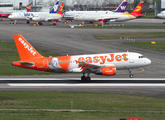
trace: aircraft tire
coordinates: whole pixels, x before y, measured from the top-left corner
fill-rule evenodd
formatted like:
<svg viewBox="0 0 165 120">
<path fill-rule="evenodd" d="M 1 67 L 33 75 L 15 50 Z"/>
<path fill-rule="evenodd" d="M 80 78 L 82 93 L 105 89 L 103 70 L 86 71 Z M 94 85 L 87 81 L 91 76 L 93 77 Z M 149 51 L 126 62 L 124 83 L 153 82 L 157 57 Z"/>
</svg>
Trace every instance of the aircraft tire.
<svg viewBox="0 0 165 120">
<path fill-rule="evenodd" d="M 129 77 L 132 78 L 133 78 L 133 74 L 130 74 Z"/>
</svg>

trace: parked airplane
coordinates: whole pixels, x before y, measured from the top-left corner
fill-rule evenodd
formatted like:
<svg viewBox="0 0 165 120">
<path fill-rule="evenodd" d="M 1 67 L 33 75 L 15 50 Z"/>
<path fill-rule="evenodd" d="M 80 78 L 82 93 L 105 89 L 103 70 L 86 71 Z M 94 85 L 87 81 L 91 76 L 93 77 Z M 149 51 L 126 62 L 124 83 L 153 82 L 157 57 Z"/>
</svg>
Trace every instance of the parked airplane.
<svg viewBox="0 0 165 120">
<path fill-rule="evenodd" d="M 71 11 L 65 12 L 65 14 L 63 18 L 67 20 L 73 20 L 75 15 L 84 14 L 96 14 L 94 13 L 101 14 L 107 14 L 111 13 L 116 12 L 124 13 L 126 9 L 127 4 L 127 0 L 123 0 L 123 2 L 119 5 L 117 9 L 113 11 Z"/>
<path fill-rule="evenodd" d="M 105 22 L 105 23 L 109 21 L 126 21 L 131 20 L 145 16 L 144 14 L 141 14 L 141 11 L 143 6 L 143 2 L 140 2 L 137 6 L 132 12 L 128 14 L 129 13 L 119 13 L 115 12 L 107 14 L 101 14 L 97 13 L 93 14 L 88 13 L 75 15 L 74 20 L 82 21 L 84 24 L 84 21 L 101 21 L 102 23 Z"/>
<path fill-rule="evenodd" d="M 27 23 L 30 23 L 30 19 L 32 19 L 32 17 L 36 14 L 44 13 L 47 14 L 52 13 L 50 14 L 57 13 L 58 6 L 59 2 L 59 0 L 57 0 L 56 4 L 54 6 L 50 12 L 27 12 L 23 11 L 25 12 L 22 11 L 18 12 L 14 12 L 9 15 L 8 18 L 11 19 L 15 20 L 15 25 L 17 22 L 17 20 L 27 20 Z"/>
<path fill-rule="evenodd" d="M 47 22 L 48 21 L 49 22 L 54 21 L 53 25 L 56 25 L 56 22 L 58 22 L 58 20 L 62 18 L 63 14 L 62 12 L 63 10 L 63 6 L 64 2 L 62 2 L 59 10 L 58 13 L 54 14 L 50 13 L 41 13 L 43 12 L 35 14 L 32 18 L 32 20 L 38 22 L 37 24 L 43 25 L 42 24 L 41 22 Z"/>
<path fill-rule="evenodd" d="M 158 15 L 157 13 L 157 17 L 164 19 L 165 19 L 165 11 L 161 11 Z"/>
<path fill-rule="evenodd" d="M 100 75 L 111 76 L 116 75 L 117 70 L 126 69 L 130 70 L 129 71 L 129 77 L 132 78 L 133 74 L 131 73 L 131 69 L 134 68 L 143 67 L 147 65 L 151 64 L 151 60 L 143 56 L 142 54 L 133 52 L 126 52 L 114 53 L 94 54 L 79 55 L 67 56 L 46 57 L 45 57 L 39 54 L 25 38 L 21 35 L 13 35 L 18 52 L 19 53 L 20 61 L 14 61 L 11 65 L 30 69 L 44 71 L 48 72 L 65 73 L 73 73 L 71 72 L 79 73 L 83 73 L 83 75 L 81 78 L 82 81 L 87 81 L 91 80 L 89 76 L 90 73 L 95 73 L 93 74 Z M 87 77 L 84 75 L 87 74 Z"/>
<path fill-rule="evenodd" d="M 32 2 L 26 6 L 26 10 L 0 10 L 0 16 L 2 16 L 8 18 L 9 15 L 14 12 L 26 12 L 24 11 L 28 12 L 32 12 L 30 11 L 32 4 Z"/>
</svg>

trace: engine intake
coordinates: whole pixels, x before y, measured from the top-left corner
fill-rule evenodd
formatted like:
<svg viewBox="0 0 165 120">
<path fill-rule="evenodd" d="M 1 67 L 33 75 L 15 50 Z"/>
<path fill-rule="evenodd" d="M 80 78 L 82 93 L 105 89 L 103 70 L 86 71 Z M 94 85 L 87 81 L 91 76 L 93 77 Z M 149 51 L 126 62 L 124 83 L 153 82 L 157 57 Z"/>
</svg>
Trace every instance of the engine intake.
<svg viewBox="0 0 165 120">
<path fill-rule="evenodd" d="M 100 75 L 111 76 L 116 75 L 116 67 L 114 66 L 110 66 L 112 67 L 103 67 L 99 69 L 100 70 L 95 72 L 96 75 Z"/>
</svg>

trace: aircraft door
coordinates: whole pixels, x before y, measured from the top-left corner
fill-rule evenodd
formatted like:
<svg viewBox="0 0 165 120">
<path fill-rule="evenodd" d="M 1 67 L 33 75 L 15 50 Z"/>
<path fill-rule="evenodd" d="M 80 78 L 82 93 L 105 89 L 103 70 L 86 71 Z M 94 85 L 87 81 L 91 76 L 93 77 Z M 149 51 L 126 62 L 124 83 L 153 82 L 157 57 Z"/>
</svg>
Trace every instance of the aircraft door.
<svg viewBox="0 0 165 120">
<path fill-rule="evenodd" d="M 43 61 L 43 68 L 48 68 L 48 61 L 49 60 L 45 59 Z"/>
<path fill-rule="evenodd" d="M 129 63 L 134 63 L 134 55 L 133 54 L 129 54 Z"/>
</svg>

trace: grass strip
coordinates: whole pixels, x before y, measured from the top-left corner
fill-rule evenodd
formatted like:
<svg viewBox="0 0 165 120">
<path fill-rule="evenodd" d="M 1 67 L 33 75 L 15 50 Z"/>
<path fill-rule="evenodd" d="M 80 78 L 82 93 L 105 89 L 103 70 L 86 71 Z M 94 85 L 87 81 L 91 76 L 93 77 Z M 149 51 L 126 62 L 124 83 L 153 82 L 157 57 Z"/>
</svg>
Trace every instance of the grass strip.
<svg viewBox="0 0 165 120">
<path fill-rule="evenodd" d="M 121 39 L 130 38 L 165 38 L 165 32 L 151 32 L 139 33 L 135 32 L 137 33 L 119 33 L 105 34 L 101 34 L 93 35 L 98 39 L 102 39 L 100 40 L 107 39 L 118 39 L 123 38 Z"/>
<path fill-rule="evenodd" d="M 156 41 L 155 40 L 156 44 L 151 44 L 151 41 L 145 41 L 143 42 L 124 42 L 123 44 L 137 47 L 148 49 L 162 52 L 165 52 L 165 41 Z"/>
<path fill-rule="evenodd" d="M 91 25 L 79 26 L 74 26 L 74 28 L 90 29 L 165 29 L 165 27 L 162 22 L 162 26 L 122 26 L 125 24 L 118 24 L 121 26 L 102 26 L 104 27 L 100 26 Z M 69 26 L 59 26 L 59 28 L 72 28 Z"/>
<path fill-rule="evenodd" d="M 131 112 L 125 113 L 127 112 L 54 112 L 36 111 L 0 111 L 1 120 L 118 120 L 121 118 L 140 118 L 143 120 L 164 120 L 164 113 L 147 113 L 135 112 Z"/>
<path fill-rule="evenodd" d="M 11 119 L 21 119 L 26 120 L 31 119 L 29 120 L 35 119 L 38 117 L 45 120 L 54 118 L 59 119 L 81 119 L 79 120 L 88 119 L 114 119 L 135 117 L 147 120 L 151 119 L 156 120 L 164 118 L 165 105 L 164 103 L 165 99 L 163 98 L 146 97 L 142 96 L 128 95 L 113 94 L 105 93 L 96 93 L 78 92 L 80 93 L 74 92 L 67 92 L 47 91 L 0 91 L 0 109 L 55 109 L 53 110 L 60 109 L 71 109 L 71 101 L 73 101 L 73 109 L 84 110 L 111 110 L 108 112 L 53 112 L 43 111 L 17 110 L 19 111 L 11 110 L 8 111 L 4 110 L 0 110 L 0 114 L 1 118 L 10 120 Z M 151 113 L 147 111 L 149 111 L 159 111 Z"/>
<path fill-rule="evenodd" d="M 15 61 L 16 61 L 20 60 L 15 44 L 13 43 L 2 41 L 0 41 L 0 75 L 3 76 L 20 75 L 45 75 L 56 74 L 54 73 L 45 72 L 33 70 L 21 68 L 13 66 L 12 67 L 12 62 Z M 50 56 L 59 56 L 59 55 L 52 52 L 47 51 L 38 49 L 36 50 L 42 55 L 47 57 Z"/>
</svg>

